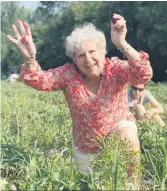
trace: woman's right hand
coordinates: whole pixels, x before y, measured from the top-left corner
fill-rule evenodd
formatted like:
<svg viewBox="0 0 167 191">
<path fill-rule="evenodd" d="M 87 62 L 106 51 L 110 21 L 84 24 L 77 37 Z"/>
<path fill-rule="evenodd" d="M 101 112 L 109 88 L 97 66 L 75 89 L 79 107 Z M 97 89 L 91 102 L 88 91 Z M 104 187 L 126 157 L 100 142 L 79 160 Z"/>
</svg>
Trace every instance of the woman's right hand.
<svg viewBox="0 0 167 191">
<path fill-rule="evenodd" d="M 34 58 L 35 60 L 36 54 L 36 48 L 33 42 L 32 36 L 31 34 L 31 30 L 28 23 L 27 22 L 23 22 L 20 20 L 18 20 L 18 22 L 20 29 L 21 35 L 17 29 L 16 25 L 13 24 L 12 27 L 12 29 L 15 34 L 15 38 L 9 35 L 7 35 L 7 39 L 9 40 L 18 46 L 19 49 L 24 58 L 25 61 L 29 60 Z"/>
</svg>

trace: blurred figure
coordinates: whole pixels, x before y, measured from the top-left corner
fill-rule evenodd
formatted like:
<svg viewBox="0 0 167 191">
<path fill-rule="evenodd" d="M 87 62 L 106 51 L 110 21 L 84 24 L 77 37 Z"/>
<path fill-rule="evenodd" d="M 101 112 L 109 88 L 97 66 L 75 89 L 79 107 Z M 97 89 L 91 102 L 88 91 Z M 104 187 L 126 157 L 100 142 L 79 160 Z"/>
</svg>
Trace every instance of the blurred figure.
<svg viewBox="0 0 167 191">
<path fill-rule="evenodd" d="M 131 87 L 128 91 L 128 99 L 130 111 L 133 113 L 136 119 L 136 120 L 151 119 L 152 119 L 159 123 L 162 127 L 166 125 L 160 116 L 164 111 L 163 107 L 161 105 L 146 88 L 146 84 L 139 84 L 137 85 L 131 85 Z M 151 108 L 147 110 L 145 109 L 144 104 L 147 104 L 145 103 L 150 103 L 152 107 L 153 108 Z"/>
<path fill-rule="evenodd" d="M 20 81 L 20 74 L 12 73 L 14 74 L 9 75 L 9 76 L 6 81 L 12 83 L 10 82 L 15 82 Z"/>
</svg>

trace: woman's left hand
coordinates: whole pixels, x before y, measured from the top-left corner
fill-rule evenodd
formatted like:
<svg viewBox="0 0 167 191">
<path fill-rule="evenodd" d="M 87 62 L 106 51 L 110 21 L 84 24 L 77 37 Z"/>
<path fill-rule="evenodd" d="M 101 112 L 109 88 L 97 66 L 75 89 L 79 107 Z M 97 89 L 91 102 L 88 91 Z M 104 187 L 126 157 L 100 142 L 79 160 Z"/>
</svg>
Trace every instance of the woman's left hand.
<svg viewBox="0 0 167 191">
<path fill-rule="evenodd" d="M 117 14 L 113 14 L 113 18 L 116 20 L 115 25 L 112 20 L 110 21 L 111 27 L 111 40 L 115 45 L 118 48 L 122 46 L 125 41 L 127 30 L 126 26 L 126 22 L 122 16 Z"/>
<path fill-rule="evenodd" d="M 150 109 L 145 112 L 145 117 L 149 119 L 150 119 L 156 114 L 156 110 L 153 108 Z"/>
</svg>

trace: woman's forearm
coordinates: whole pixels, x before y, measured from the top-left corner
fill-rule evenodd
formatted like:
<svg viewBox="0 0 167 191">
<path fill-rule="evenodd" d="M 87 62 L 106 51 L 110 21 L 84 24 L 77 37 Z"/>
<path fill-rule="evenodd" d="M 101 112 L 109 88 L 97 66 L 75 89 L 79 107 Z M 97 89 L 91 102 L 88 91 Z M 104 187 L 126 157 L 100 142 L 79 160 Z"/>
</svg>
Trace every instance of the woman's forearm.
<svg viewBox="0 0 167 191">
<path fill-rule="evenodd" d="M 156 114 L 160 114 L 164 113 L 164 108 L 160 106 L 161 107 L 154 108 L 155 110 L 155 112 Z"/>
<path fill-rule="evenodd" d="M 135 59 L 139 59 L 140 57 L 140 56 L 139 52 L 135 50 L 132 46 L 125 41 L 125 42 L 117 47 L 119 51 L 120 50 L 128 59 L 128 61 L 131 61 Z"/>
</svg>

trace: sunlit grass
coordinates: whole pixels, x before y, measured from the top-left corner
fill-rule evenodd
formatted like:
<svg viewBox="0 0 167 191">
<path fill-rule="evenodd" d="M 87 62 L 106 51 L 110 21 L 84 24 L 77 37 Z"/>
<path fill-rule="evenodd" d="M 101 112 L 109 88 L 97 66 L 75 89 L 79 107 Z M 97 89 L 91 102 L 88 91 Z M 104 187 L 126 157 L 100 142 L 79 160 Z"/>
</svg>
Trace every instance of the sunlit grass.
<svg viewBox="0 0 167 191">
<path fill-rule="evenodd" d="M 125 189 L 127 180 L 126 169 L 129 159 L 130 161 L 131 154 L 125 151 L 125 146 L 116 135 L 104 142 L 103 154 L 94 161 L 95 167 L 89 176 L 77 171 L 73 166 L 78 165 L 71 161 L 71 139 L 72 141 L 71 127 L 72 123 L 68 107 L 62 92 L 61 91 L 53 92 L 39 92 L 20 83 L 10 84 L 2 81 L 2 95 L 1 100 L 2 104 L 1 121 L 1 175 L 10 183 L 14 183 L 19 189 L 24 190 L 32 189 L 33 190 L 79 190 L 81 181 L 87 183 L 90 189 L 94 190 L 99 189 L 109 190 L 113 189 L 116 190 Z M 139 136 L 141 144 L 141 156 L 142 190 L 163 190 L 167 189 L 167 134 L 165 128 L 161 128 L 158 124 L 148 121 L 138 123 Z M 165 113 L 161 116 L 167 124 L 167 84 L 163 84 L 151 84 L 149 88 L 153 94 L 162 104 L 165 109 Z"/>
</svg>

